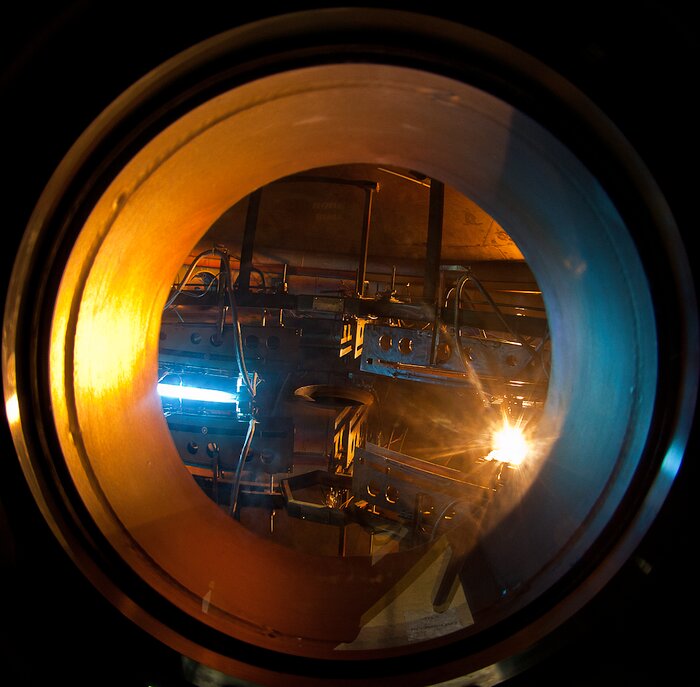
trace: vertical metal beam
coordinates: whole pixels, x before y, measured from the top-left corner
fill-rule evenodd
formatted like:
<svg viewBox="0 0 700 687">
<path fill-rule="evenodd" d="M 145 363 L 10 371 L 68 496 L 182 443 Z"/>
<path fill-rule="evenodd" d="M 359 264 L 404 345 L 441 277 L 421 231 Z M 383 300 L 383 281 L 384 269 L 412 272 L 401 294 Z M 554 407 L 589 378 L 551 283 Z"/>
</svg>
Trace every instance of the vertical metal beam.
<svg viewBox="0 0 700 687">
<path fill-rule="evenodd" d="M 438 296 L 440 273 L 441 245 L 442 241 L 444 204 L 444 184 L 432 178 L 430 187 L 427 240 L 426 245 L 426 256 L 424 280 L 423 297 L 431 304 L 435 303 Z"/>
<path fill-rule="evenodd" d="M 444 209 L 444 183 L 431 178 L 429 201 L 428 226 L 426 244 L 426 255 L 424 279 L 423 296 L 427 303 L 435 306 L 435 319 L 433 325 L 433 334 L 430 359 L 431 364 L 436 364 L 439 340 L 440 322 L 440 308 L 438 302 L 441 296 L 442 284 L 442 276 L 440 268 Z"/>
<path fill-rule="evenodd" d="M 371 214 L 373 197 L 373 189 L 367 188 L 365 191 L 365 203 L 360 248 L 360 255 L 356 281 L 356 292 L 359 297 L 364 296 L 364 284 L 366 276 L 368 252 L 369 236 Z"/>
<path fill-rule="evenodd" d="M 241 248 L 240 263 L 240 268 L 237 287 L 239 293 L 248 293 L 250 288 L 250 279 L 252 268 L 255 238 L 257 228 L 262 189 L 258 189 L 249 196 L 247 211 Z"/>
</svg>

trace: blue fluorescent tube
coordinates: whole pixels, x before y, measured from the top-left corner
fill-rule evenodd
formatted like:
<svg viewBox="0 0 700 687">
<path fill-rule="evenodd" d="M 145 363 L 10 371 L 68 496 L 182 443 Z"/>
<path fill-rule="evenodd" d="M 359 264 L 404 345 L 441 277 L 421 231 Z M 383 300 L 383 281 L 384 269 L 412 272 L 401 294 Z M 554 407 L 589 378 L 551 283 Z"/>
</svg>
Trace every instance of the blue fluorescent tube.
<svg viewBox="0 0 700 687">
<path fill-rule="evenodd" d="M 158 393 L 161 397 L 218 403 L 237 403 L 238 397 L 236 394 L 220 390 L 192 387 L 174 384 L 158 383 L 157 388 Z"/>
</svg>

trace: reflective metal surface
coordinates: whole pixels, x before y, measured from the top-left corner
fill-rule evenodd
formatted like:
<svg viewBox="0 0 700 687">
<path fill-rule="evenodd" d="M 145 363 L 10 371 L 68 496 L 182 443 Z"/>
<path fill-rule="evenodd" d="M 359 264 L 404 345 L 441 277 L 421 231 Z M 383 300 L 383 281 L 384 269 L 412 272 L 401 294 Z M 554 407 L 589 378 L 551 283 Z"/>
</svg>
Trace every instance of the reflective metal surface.
<svg viewBox="0 0 700 687">
<path fill-rule="evenodd" d="M 24 473 L 54 530 L 90 579 L 125 613 L 174 649 L 230 674 L 272 685 L 280 676 L 260 656 L 283 655 L 289 662 L 289 684 L 311 684 L 297 660 L 320 659 L 324 673 L 312 679 L 335 681 L 343 663 L 422 656 L 424 668 L 403 676 L 397 663 L 384 663 L 385 684 L 419 684 L 482 671 L 536 642 L 582 606 L 603 585 L 638 540 L 668 488 L 687 434 L 695 385 L 696 322 L 691 318 L 686 329 L 690 373 L 680 393 L 688 407 L 663 433 L 666 455 L 651 460 L 645 448 L 649 435 L 657 445 L 656 395 L 666 382 L 650 282 L 629 227 L 592 173 L 550 133 L 506 102 L 455 79 L 410 67 L 348 63 L 296 68 L 256 78 L 202 101 L 122 158 L 62 238 L 41 301 L 34 300 L 38 259 L 61 198 L 97 142 L 130 106 L 128 101 L 168 78 L 168 69 L 152 75 L 110 110 L 70 154 L 34 214 L 15 268 L 4 326 L 3 357 L 7 414 Z M 320 555 L 306 547 L 280 546 L 213 504 L 184 468 L 169 431 L 157 387 L 163 306 L 171 292 L 172 281 L 204 234 L 226 210 L 267 183 L 309 169 L 361 161 L 392 169 L 419 169 L 469 197 L 507 229 L 533 271 L 544 298 L 552 344 L 551 380 L 533 451 L 466 539 L 478 546 L 480 560 L 472 560 L 449 607 L 439 594 L 406 604 L 399 592 L 407 588 L 433 591 L 446 566 L 473 550 L 460 537 L 432 539 L 386 555 Z M 391 453 L 391 446 L 364 445 L 337 461 L 341 478 L 351 462 L 362 463 L 369 507 L 380 491 L 386 511 L 401 502 L 394 483 L 373 488 L 373 471 L 422 465 Z M 421 337 L 378 329 L 367 337 L 391 371 L 415 372 L 399 356 L 420 364 Z M 117 568 L 125 581 L 133 575 L 181 620 L 167 624 L 152 604 L 147 611 L 118 581 Z M 235 32 L 182 59 L 204 60 L 247 38 Z M 603 538 L 631 503 L 635 505 L 614 543 L 598 554 Z M 339 396 L 313 381 L 295 388 L 314 402 Z M 585 586 L 566 596 L 573 575 L 588 560 L 595 569 Z M 316 513 L 297 489 L 309 486 L 287 482 L 286 503 Z M 288 467 L 285 448 L 267 447 L 273 471 Z M 40 334 L 27 352 L 25 343 L 32 308 Z M 487 570 L 490 590 L 478 590 L 468 571 Z M 65 524 L 72 518 L 84 522 L 83 541 Z M 86 540 L 110 552 L 96 564 Z M 371 680 L 369 665 L 346 682 Z M 427 616 L 443 622 L 436 633 L 424 621 Z M 252 663 L 242 657 L 241 646 L 254 647 Z M 316 310 L 338 306 L 324 295 Z M 227 331 L 215 320 L 210 340 Z M 682 282 L 687 277 L 683 261 L 674 263 Z M 47 457 L 55 466 L 54 478 L 47 478 Z M 375 362 L 362 353 L 363 373 Z M 493 640 L 486 648 L 478 640 L 490 632 Z M 222 648 L 221 637 L 232 640 L 231 651 Z M 57 500 L 53 479 L 65 490 Z M 635 157 L 617 141 L 628 160 Z M 539 606 L 535 620 L 526 611 Z M 426 617 L 422 602 L 433 603 Z"/>
</svg>

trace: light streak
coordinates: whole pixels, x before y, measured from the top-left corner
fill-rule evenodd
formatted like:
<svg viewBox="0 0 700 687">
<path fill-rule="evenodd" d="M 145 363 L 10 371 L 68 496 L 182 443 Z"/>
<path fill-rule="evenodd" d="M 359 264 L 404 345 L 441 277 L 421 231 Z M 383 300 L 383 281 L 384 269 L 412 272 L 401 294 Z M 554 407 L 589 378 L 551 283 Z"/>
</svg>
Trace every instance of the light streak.
<svg viewBox="0 0 700 687">
<path fill-rule="evenodd" d="M 217 403 L 236 403 L 238 400 L 238 395 L 233 393 L 219 390 L 187 386 L 178 384 L 158 383 L 157 388 L 158 393 L 161 397 L 178 399 Z"/>
</svg>

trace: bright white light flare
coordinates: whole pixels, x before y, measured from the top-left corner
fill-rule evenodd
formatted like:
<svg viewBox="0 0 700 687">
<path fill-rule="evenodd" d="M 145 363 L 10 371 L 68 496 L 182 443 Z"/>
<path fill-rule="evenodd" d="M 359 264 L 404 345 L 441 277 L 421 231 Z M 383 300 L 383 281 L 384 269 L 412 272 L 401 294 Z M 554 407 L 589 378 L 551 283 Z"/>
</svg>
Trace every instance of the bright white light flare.
<svg viewBox="0 0 700 687">
<path fill-rule="evenodd" d="M 185 386 L 176 384 L 158 383 L 157 390 L 161 397 L 217 403 L 236 403 L 238 399 L 237 395 L 229 392 L 218 390 Z"/>
<path fill-rule="evenodd" d="M 495 432 L 493 438 L 493 449 L 486 457 L 487 460 L 492 460 L 507 463 L 514 466 L 520 465 L 527 455 L 529 448 L 528 443 L 519 427 L 512 427 L 506 421 L 502 428 Z"/>
</svg>

